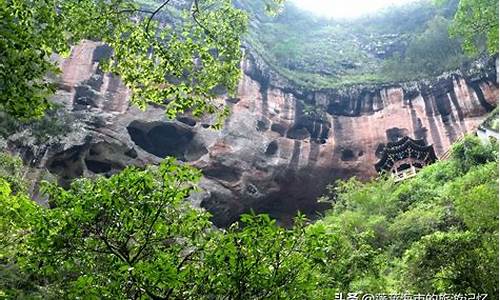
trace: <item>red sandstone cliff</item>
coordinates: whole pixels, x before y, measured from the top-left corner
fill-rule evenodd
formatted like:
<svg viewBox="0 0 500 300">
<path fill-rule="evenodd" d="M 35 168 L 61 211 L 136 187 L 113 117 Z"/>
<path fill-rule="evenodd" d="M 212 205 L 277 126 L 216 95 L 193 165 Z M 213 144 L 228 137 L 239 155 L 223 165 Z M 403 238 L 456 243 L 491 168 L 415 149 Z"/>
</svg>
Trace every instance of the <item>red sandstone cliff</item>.
<svg viewBox="0 0 500 300">
<path fill-rule="evenodd" d="M 432 143 L 438 156 L 446 151 L 454 141 L 467 132 L 474 131 L 498 102 L 498 86 L 495 69 L 487 69 L 479 76 L 471 77 L 458 72 L 445 75 L 432 81 L 373 87 L 350 88 L 342 91 L 334 90 L 311 91 L 299 89 L 287 84 L 250 56 L 242 62 L 244 73 L 240 84 L 237 98 L 223 100 L 231 107 L 232 114 L 221 131 L 213 131 L 202 121 L 183 116 L 174 121 L 167 120 L 162 110 L 152 107 L 143 112 L 128 104 L 129 93 L 116 76 L 102 73 L 98 68 L 98 61 L 110 50 L 93 42 L 86 42 L 74 48 L 70 58 L 61 63 L 63 71 L 56 100 L 65 106 L 65 112 L 73 116 L 72 130 L 61 134 L 61 138 L 46 145 L 29 145 L 15 134 L 9 142 L 11 148 L 36 158 L 33 163 L 36 167 L 47 168 L 65 184 L 75 177 L 99 174 L 111 174 L 130 164 L 140 165 L 158 162 L 168 154 L 202 169 L 205 176 L 200 185 L 205 191 L 193 197 L 193 201 L 212 211 L 216 224 L 224 226 L 235 220 L 239 214 L 250 209 L 268 213 L 286 221 L 299 210 L 309 213 L 323 209 L 314 201 L 323 192 L 326 185 L 337 179 L 355 176 L 366 179 L 376 175 L 374 165 L 385 142 L 407 135 Z M 306 105 L 324 108 L 322 113 L 311 115 L 303 112 Z"/>
</svg>

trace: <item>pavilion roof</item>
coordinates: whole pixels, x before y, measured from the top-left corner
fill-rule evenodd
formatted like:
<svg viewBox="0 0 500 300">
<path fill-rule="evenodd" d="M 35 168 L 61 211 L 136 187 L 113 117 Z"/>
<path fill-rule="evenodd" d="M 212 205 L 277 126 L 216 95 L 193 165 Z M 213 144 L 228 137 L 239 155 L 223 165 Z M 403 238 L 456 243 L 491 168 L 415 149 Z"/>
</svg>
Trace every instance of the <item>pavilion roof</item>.
<svg viewBox="0 0 500 300">
<path fill-rule="evenodd" d="M 425 140 L 415 140 L 407 136 L 395 142 L 389 142 L 384 148 L 381 159 L 375 164 L 375 167 L 378 172 L 385 170 L 389 171 L 397 160 L 398 161 L 410 158 L 421 161 L 427 165 L 432 163 L 437 160 L 437 158 L 432 145 L 426 145 Z"/>
</svg>

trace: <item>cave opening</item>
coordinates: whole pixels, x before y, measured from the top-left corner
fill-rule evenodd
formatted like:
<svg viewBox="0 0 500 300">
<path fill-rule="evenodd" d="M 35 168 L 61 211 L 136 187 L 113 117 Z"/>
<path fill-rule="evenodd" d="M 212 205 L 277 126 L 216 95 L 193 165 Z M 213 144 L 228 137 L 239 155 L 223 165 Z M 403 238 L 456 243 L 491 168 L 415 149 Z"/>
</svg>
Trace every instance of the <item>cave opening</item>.
<svg viewBox="0 0 500 300">
<path fill-rule="evenodd" d="M 277 123 L 273 123 L 271 126 L 271 131 L 275 132 L 279 134 L 281 135 L 279 136 L 284 136 L 286 131 L 286 127 L 282 125 Z"/>
<path fill-rule="evenodd" d="M 409 134 L 409 131 L 405 128 L 401 128 L 396 127 L 388 129 L 386 131 L 387 140 L 390 142 L 396 142 Z"/>
<path fill-rule="evenodd" d="M 174 157 L 182 161 L 189 161 L 196 160 L 208 152 L 204 146 L 194 143 L 194 133 L 190 130 L 173 123 L 157 122 L 145 122 L 133 121 L 127 128 L 129 134 L 134 143 L 144 150 L 158 157 L 164 158 L 168 156 Z"/>
<path fill-rule="evenodd" d="M 356 156 L 352 150 L 350 149 L 342 149 L 341 152 L 341 160 L 344 161 L 351 161 L 356 160 Z"/>
<path fill-rule="evenodd" d="M 204 176 L 211 178 L 218 179 L 222 181 L 231 182 L 235 182 L 239 181 L 241 177 L 241 173 L 239 171 L 227 166 L 221 165 L 216 165 L 209 168 L 203 169 L 202 171 Z"/>
<path fill-rule="evenodd" d="M 303 140 L 311 137 L 311 135 L 309 131 L 305 126 L 301 125 L 298 125 L 294 126 L 288 131 L 287 136 L 288 138 L 298 140 Z"/>
<path fill-rule="evenodd" d="M 271 156 L 277 153 L 278 149 L 278 145 L 277 141 L 272 141 L 267 147 L 265 153 L 266 155 Z"/>
<path fill-rule="evenodd" d="M 176 117 L 178 118 L 176 119 L 180 122 L 192 127 L 196 126 L 197 123 L 195 119 L 185 116 Z"/>
<path fill-rule="evenodd" d="M 256 130 L 262 132 L 267 131 L 269 128 L 269 121 L 264 119 L 262 120 L 258 120 L 257 123 Z"/>
<path fill-rule="evenodd" d="M 47 164 L 47 168 L 51 174 L 55 174 L 58 178 L 58 182 L 62 187 L 67 188 L 70 186 L 71 181 L 75 178 L 81 177 L 84 173 L 84 166 L 82 160 L 80 159 L 82 151 L 85 149 L 81 146 L 76 146 L 65 151 L 58 153 L 48 160 Z"/>
<path fill-rule="evenodd" d="M 88 170 L 92 171 L 92 172 L 97 174 L 101 173 L 105 173 L 111 171 L 112 169 L 112 165 L 109 163 L 104 162 L 96 160 L 90 159 L 85 159 L 85 164 Z"/>
</svg>

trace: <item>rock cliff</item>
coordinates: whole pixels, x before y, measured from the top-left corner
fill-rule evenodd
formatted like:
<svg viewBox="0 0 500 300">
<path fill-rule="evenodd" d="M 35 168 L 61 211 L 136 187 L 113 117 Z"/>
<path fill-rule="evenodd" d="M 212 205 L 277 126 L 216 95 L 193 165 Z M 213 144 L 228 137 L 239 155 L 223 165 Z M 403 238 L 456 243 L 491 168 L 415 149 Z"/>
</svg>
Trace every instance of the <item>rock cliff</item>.
<svg viewBox="0 0 500 300">
<path fill-rule="evenodd" d="M 206 120 L 196 120 L 187 115 L 169 122 L 160 108 L 152 107 L 143 112 L 128 104 L 129 92 L 117 77 L 99 70 L 98 61 L 109 53 L 109 48 L 94 42 L 87 41 L 74 48 L 69 59 L 61 61 L 62 73 L 55 101 L 64 106 L 55 116 L 68 121 L 65 130 L 41 143 L 34 142 L 29 130 L 10 135 L 7 148 L 18 153 L 35 168 L 47 168 L 64 186 L 79 176 L 109 175 L 122 169 L 126 166 L 160 162 L 163 157 L 174 156 L 201 169 L 204 175 L 200 185 L 203 191 L 193 197 L 193 201 L 212 212 L 216 225 L 226 226 L 250 209 L 268 213 L 285 223 L 300 210 L 311 215 L 325 208 L 314 200 L 323 193 L 326 185 L 338 179 L 356 176 L 362 179 L 368 179 L 376 175 L 374 165 L 384 144 L 407 135 L 433 145 L 438 156 L 446 151 L 454 141 L 467 132 L 472 132 L 498 103 L 498 82 L 494 64 L 484 67 L 482 72 L 473 76 L 457 72 L 446 74 L 434 80 L 391 85 L 314 91 L 297 88 L 284 81 L 257 58 L 249 54 L 242 63 L 243 72 L 237 98 L 221 99 L 229 105 L 232 112 L 221 131 L 209 129 Z"/>
</svg>

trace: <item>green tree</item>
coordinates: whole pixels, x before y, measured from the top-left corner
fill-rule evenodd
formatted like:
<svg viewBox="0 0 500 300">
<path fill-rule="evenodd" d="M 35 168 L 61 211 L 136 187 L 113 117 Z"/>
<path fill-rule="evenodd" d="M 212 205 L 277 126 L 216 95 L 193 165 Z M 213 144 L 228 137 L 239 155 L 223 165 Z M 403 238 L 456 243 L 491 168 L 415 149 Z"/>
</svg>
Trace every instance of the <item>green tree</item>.
<svg viewBox="0 0 500 300">
<path fill-rule="evenodd" d="M 354 179 L 337 183 L 322 200 L 331 201 L 334 206 L 315 226 L 321 225 L 339 241 L 336 245 L 335 258 L 321 273 L 331 280 L 339 291 L 391 292 L 442 293 L 487 293 L 492 297 L 498 293 L 498 144 L 482 144 L 477 137 L 468 136 L 462 141 L 454 145 L 451 160 L 438 162 L 421 170 L 415 177 L 396 184 L 392 179 L 382 177 L 367 183 L 362 183 Z"/>
<path fill-rule="evenodd" d="M 206 253 L 204 260 L 206 267 L 202 271 L 199 283 L 204 282 L 197 287 L 199 295 L 211 295 L 217 299 L 306 299 L 315 294 L 320 297 L 321 291 L 317 289 L 317 284 L 321 279 L 318 267 L 324 254 L 324 246 L 328 244 L 327 236 L 321 230 L 311 230 L 307 231 L 304 217 L 300 216 L 296 218 L 294 228 L 286 229 L 279 226 L 268 215 L 243 215 L 240 223 L 235 223 L 215 239 L 211 241 L 211 246 Z"/>
<path fill-rule="evenodd" d="M 405 55 L 398 54 L 394 57 L 384 62 L 384 70 L 390 74 L 395 80 L 408 79 L 415 78 L 415 74 L 420 77 L 436 76 L 448 70 L 455 69 L 461 66 L 465 59 L 460 46 L 460 42 L 457 38 L 453 38 L 449 36 L 450 21 L 442 16 L 436 16 L 427 23 L 425 31 L 415 36 L 410 42 L 404 54 Z"/>
<path fill-rule="evenodd" d="M 243 215 L 241 220 L 226 230 L 213 229 L 209 219 L 209 214 L 193 207 L 185 199 L 194 189 L 200 173 L 191 167 L 180 165 L 169 159 L 158 166 L 145 169 L 129 168 L 109 178 L 85 179 L 76 180 L 67 191 L 54 184 L 46 184 L 44 188 L 51 202 L 52 209 L 40 208 L 24 194 L 13 194 L 7 182 L 0 178 L 0 228 L 3 234 L 0 241 L 4 245 L 0 253 L 1 277 L 0 296 L 37 298 L 144 299 L 323 299 L 332 296 L 332 292 L 342 286 L 336 283 L 344 267 L 329 271 L 339 276 L 334 279 L 323 275 L 339 257 L 346 261 L 350 253 L 335 236 L 320 226 L 309 227 L 304 216 L 298 216 L 292 229 L 281 228 L 267 215 Z"/>
<path fill-rule="evenodd" d="M 240 37 L 246 26 L 246 17 L 243 12 L 234 8 L 229 0 L 195 0 L 189 9 L 184 9 L 180 16 L 181 21 L 174 26 L 159 23 L 157 16 L 171 1 L 164 1 L 152 10 L 142 9 L 131 0 L 85 0 L 81 1 L 65 0 L 0 0 L 0 15 L 0 109 L 19 118 L 39 117 L 50 106 L 49 97 L 54 91 L 54 86 L 47 78 L 48 73 L 58 73 L 58 68 L 49 58 L 54 53 L 64 55 L 69 53 L 70 46 L 85 38 L 99 40 L 109 45 L 113 50 L 112 56 L 106 64 L 102 64 L 104 69 L 120 75 L 126 86 L 133 90 L 132 102 L 144 109 L 148 103 L 155 103 L 166 107 L 167 115 L 171 117 L 189 110 L 196 116 L 206 113 L 216 113 L 221 118 L 228 113 L 219 107 L 214 99 L 221 88 L 231 93 L 236 87 L 240 73 L 239 64 L 241 58 Z"/>
<path fill-rule="evenodd" d="M 461 143 L 454 144 L 452 151 L 452 156 L 457 167 L 464 173 L 468 171 L 475 166 L 487 163 L 487 162 L 498 161 L 498 143 L 491 143 L 483 144 L 479 138 L 475 136 L 467 135 Z"/>
<path fill-rule="evenodd" d="M 460 0 L 458 7 L 453 20 L 453 23 L 450 29 L 450 34 L 455 37 L 459 37 L 463 39 L 463 48 L 469 55 L 474 55 L 485 50 L 490 54 L 494 54 L 498 53 L 499 35 L 498 29 L 499 25 L 499 4 L 497 0 Z M 440 4 L 446 3 L 446 0 L 435 0 Z"/>
<path fill-rule="evenodd" d="M 173 160 L 167 160 L 159 166 L 141 170 L 130 168 L 110 178 L 99 178 L 94 181 L 84 179 L 74 182 L 68 191 L 54 185 L 48 185 L 45 189 L 54 208 L 41 211 L 30 221 L 31 231 L 25 243 L 17 249 L 17 264 L 23 272 L 30 275 L 31 280 L 37 287 L 36 291 L 45 297 L 122 299 L 147 297 L 152 299 L 183 298 L 191 283 L 190 279 L 198 266 L 199 250 L 203 245 L 204 235 L 210 224 L 207 214 L 191 207 L 185 199 L 194 188 L 193 184 L 199 177 L 199 172 L 189 167 L 176 164 Z"/>
<path fill-rule="evenodd" d="M 334 203 L 333 209 L 317 224 L 325 227 L 327 231 L 339 241 L 334 247 L 336 251 L 331 252 L 330 263 L 322 271 L 330 281 L 330 283 L 336 290 L 344 292 L 360 292 L 373 293 L 386 291 L 387 282 L 382 274 L 387 264 L 387 259 L 383 251 L 389 246 L 391 240 L 389 229 L 390 219 L 398 213 L 398 200 L 393 194 L 394 186 L 393 181 L 383 178 L 365 184 L 353 178 L 344 182 L 340 181 L 336 183 L 335 193 L 330 195 Z"/>
<path fill-rule="evenodd" d="M 26 170 L 20 157 L 14 156 L 4 152 L 0 152 L 0 179 L 2 179 L 9 184 L 9 189 L 16 193 L 21 193 L 27 191 L 27 185 L 25 181 L 24 182 L 24 177 Z"/>
<path fill-rule="evenodd" d="M 443 17 L 437 16 L 428 22 L 426 30 L 412 41 L 406 51 L 405 57 L 413 67 L 413 71 L 421 72 L 427 75 L 438 75 L 447 70 L 459 67 L 462 61 L 462 53 L 460 50 L 459 40 L 449 37 L 448 33 L 450 26 L 450 21 Z"/>
<path fill-rule="evenodd" d="M 28 275 L 20 271 L 17 264 L 16 257 L 29 236 L 31 225 L 40 212 L 41 208 L 25 194 L 19 191 L 15 193 L 11 188 L 9 181 L 1 177 L 0 178 L 0 245 L 0 298 L 25 298 L 28 294 L 32 294 L 34 287 L 31 283 Z"/>
<path fill-rule="evenodd" d="M 457 214 L 462 219 L 469 230 L 480 233 L 484 232 L 488 232 L 492 233 L 498 230 L 498 215 L 499 211 L 498 194 L 499 193 L 498 180 L 499 175 L 498 170 L 498 163 L 494 162 L 490 162 L 481 167 L 475 168 L 448 187 L 447 194 L 453 201 L 456 208 Z"/>
<path fill-rule="evenodd" d="M 440 205 L 424 203 L 415 207 L 398 215 L 390 225 L 389 229 L 391 237 L 393 240 L 391 247 L 393 250 L 395 255 L 399 256 L 404 253 L 404 251 L 410 247 L 412 243 L 417 241 L 422 237 L 426 235 L 431 234 L 443 228 L 446 211 L 444 207 Z"/>
<path fill-rule="evenodd" d="M 47 0 L 38 1 L 22 0 L 0 0 L 0 57 L 2 62 L 0 66 L 0 109 L 20 118 L 28 118 L 41 116 L 50 105 L 48 98 L 54 91 L 54 86 L 47 78 L 48 73 L 57 73 L 58 69 L 50 59 L 50 55 L 54 53 L 65 55 L 69 53 L 70 46 L 84 38 L 99 37 L 101 32 L 109 31 L 119 23 L 119 18 L 113 12 L 132 8 L 121 1 L 113 1 L 113 5 L 108 5 L 103 1 L 69 1 Z M 85 23 L 78 24 L 78 21 L 87 18 Z"/>
<path fill-rule="evenodd" d="M 406 270 L 404 276 L 403 286 L 412 291 L 422 293 L 444 292 L 461 293 L 486 293 L 495 299 L 498 295 L 498 267 L 498 259 L 491 260 L 493 249 L 489 247 L 482 236 L 467 231 L 465 232 L 439 232 L 426 236 L 412 246 L 405 255 Z M 491 237 L 487 242 L 492 243 Z"/>
<path fill-rule="evenodd" d="M 499 33 L 498 29 L 499 25 L 499 17 L 498 13 L 499 9 L 499 2 L 495 0 L 461 0 L 459 6 L 458 10 L 454 18 L 454 22 L 450 32 L 454 36 L 458 36 L 463 38 L 463 45 L 466 52 L 473 54 L 477 52 L 486 38 L 486 49 L 490 54 L 494 54 L 498 53 L 499 41 L 498 39 Z"/>
</svg>

